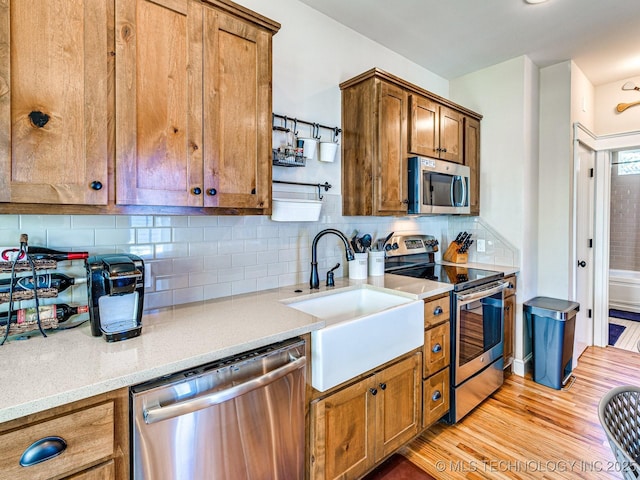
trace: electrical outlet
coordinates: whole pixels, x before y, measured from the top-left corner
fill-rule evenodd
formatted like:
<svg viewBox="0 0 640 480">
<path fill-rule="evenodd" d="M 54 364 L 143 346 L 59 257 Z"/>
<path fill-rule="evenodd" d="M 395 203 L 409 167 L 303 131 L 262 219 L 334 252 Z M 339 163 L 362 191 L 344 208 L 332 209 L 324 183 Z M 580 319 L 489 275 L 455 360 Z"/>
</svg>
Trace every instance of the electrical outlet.
<svg viewBox="0 0 640 480">
<path fill-rule="evenodd" d="M 477 252 L 482 253 L 486 251 L 485 239 L 477 239 L 476 246 Z"/>
</svg>

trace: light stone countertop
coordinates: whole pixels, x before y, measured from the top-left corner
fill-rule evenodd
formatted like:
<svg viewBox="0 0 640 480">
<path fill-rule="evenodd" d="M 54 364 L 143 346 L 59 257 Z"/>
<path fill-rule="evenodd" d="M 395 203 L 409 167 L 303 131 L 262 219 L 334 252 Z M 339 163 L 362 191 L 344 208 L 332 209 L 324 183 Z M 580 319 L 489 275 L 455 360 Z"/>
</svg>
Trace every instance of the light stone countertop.
<svg viewBox="0 0 640 480">
<path fill-rule="evenodd" d="M 0 348 L 0 354 L 4 364 L 0 372 L 0 422 L 6 421 L 123 387 L 129 386 L 311 332 L 325 326 L 322 320 L 286 306 L 281 300 L 309 295 L 310 291 L 307 283 L 275 289 L 176 306 L 145 313 L 142 321 L 143 327 L 141 336 L 120 342 L 108 343 L 99 337 L 92 337 L 88 323 L 76 329 L 53 332 L 46 338 L 36 335 L 26 340 L 10 340 Z M 392 275 L 386 275 L 362 280 L 336 279 L 336 289 L 365 283 L 378 287 L 396 290 L 412 297 L 421 299 L 451 290 L 451 285 L 436 282 Z M 322 280 L 319 293 L 328 292 Z M 303 293 L 294 293 L 297 288 Z"/>
</svg>

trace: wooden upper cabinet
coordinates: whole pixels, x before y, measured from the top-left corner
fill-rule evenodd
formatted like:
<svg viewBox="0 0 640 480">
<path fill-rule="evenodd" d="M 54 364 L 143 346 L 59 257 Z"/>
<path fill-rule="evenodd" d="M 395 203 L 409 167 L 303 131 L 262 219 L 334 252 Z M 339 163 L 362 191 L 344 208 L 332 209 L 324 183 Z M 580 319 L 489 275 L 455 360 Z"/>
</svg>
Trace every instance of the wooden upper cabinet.
<svg viewBox="0 0 640 480">
<path fill-rule="evenodd" d="M 401 88 L 375 78 L 371 78 L 346 86 L 342 84 L 342 119 L 343 141 L 342 161 L 343 197 L 343 215 L 405 215 L 407 211 L 407 168 L 406 153 L 407 93 Z"/>
<path fill-rule="evenodd" d="M 116 147 L 116 204 L 243 208 L 268 210 L 270 203 L 271 173 L 271 38 L 280 26 L 257 15 L 254 23 L 251 11 L 223 0 L 204 2 L 193 0 L 116 0 Z"/>
<path fill-rule="evenodd" d="M 203 175 L 202 164 L 202 4 L 193 0 L 116 0 L 116 204 L 137 205 L 202 206 Z"/>
<path fill-rule="evenodd" d="M 409 101 L 410 117 L 408 150 L 410 154 L 437 158 L 457 163 L 463 163 L 463 115 L 448 107 L 416 94 L 409 94 Z"/>
<path fill-rule="evenodd" d="M 479 151 L 473 148 L 479 148 L 479 122 L 482 116 L 377 68 L 374 68 L 340 84 L 342 95 L 342 156 L 343 216 L 381 216 L 386 215 L 405 216 L 408 210 L 408 157 L 424 156 L 462 164 L 474 163 L 475 167 L 471 166 L 471 201 L 477 203 L 479 196 Z M 465 128 L 469 141 L 464 143 Z M 477 135 L 475 142 L 470 139 L 473 134 Z M 470 122 L 465 126 L 466 118 L 475 122 Z"/>
<path fill-rule="evenodd" d="M 374 196 L 377 200 L 377 214 L 384 214 L 407 213 L 407 168 L 405 139 L 407 95 L 402 89 L 384 82 L 378 82 L 378 137 L 379 157 L 376 169 L 378 173 L 377 181 L 374 185 Z"/>
<path fill-rule="evenodd" d="M 271 189 L 271 79 L 272 75 L 271 58 L 272 33 L 240 19 L 211 8 L 205 8 L 204 63 L 204 123 L 205 141 L 204 162 L 205 206 L 267 209 L 270 205 Z"/>
<path fill-rule="evenodd" d="M 470 117 L 464 117 L 464 162 L 470 169 L 470 215 L 479 215 L 480 203 L 480 121 Z"/>
<path fill-rule="evenodd" d="M 45 1 L 22 0 L 0 3 L 0 42 L 3 46 L 0 56 L 0 202 L 24 203 L 85 204 L 106 204 L 108 199 L 109 126 L 112 111 L 109 107 L 109 30 L 112 13 L 109 2 L 102 0 L 51 0 Z"/>
</svg>

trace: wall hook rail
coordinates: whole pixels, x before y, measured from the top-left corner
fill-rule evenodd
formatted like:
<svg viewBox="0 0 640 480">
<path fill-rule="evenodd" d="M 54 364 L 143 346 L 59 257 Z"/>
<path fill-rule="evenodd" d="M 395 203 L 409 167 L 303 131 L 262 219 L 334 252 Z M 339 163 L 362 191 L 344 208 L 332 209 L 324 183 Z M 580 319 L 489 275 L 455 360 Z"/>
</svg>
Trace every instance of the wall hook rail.
<svg viewBox="0 0 640 480">
<path fill-rule="evenodd" d="M 318 196 L 319 200 L 323 200 L 323 196 L 321 193 L 322 188 L 326 193 L 333 186 L 327 182 L 323 184 L 318 183 L 318 184 L 298 182 L 284 181 L 277 180 L 273 180 L 273 183 L 294 185 L 307 186 L 314 187 L 318 189 Z"/>
<path fill-rule="evenodd" d="M 291 118 L 285 115 L 272 113 L 272 118 L 273 130 L 289 132 L 293 131 L 297 137 L 298 133 L 298 123 L 304 124 L 309 126 L 311 130 L 311 136 L 317 139 L 321 139 L 320 129 L 328 130 L 332 132 L 332 139 L 334 143 L 337 143 L 339 135 L 342 131 L 339 127 L 335 126 L 335 127 L 324 125 L 318 123 L 296 118 Z M 281 119 L 284 123 L 283 127 L 276 125 L 276 119 Z M 292 124 L 291 130 L 287 125 L 290 121 Z"/>
</svg>

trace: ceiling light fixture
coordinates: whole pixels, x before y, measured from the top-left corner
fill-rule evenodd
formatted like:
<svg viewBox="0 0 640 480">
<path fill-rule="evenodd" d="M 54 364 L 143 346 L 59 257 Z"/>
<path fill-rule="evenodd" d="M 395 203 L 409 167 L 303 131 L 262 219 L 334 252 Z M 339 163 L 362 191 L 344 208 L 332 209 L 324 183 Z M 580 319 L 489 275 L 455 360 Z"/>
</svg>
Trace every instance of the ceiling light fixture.
<svg viewBox="0 0 640 480">
<path fill-rule="evenodd" d="M 537 4 L 546 2 L 548 0 L 525 0 L 526 3 L 531 4 Z"/>
</svg>

